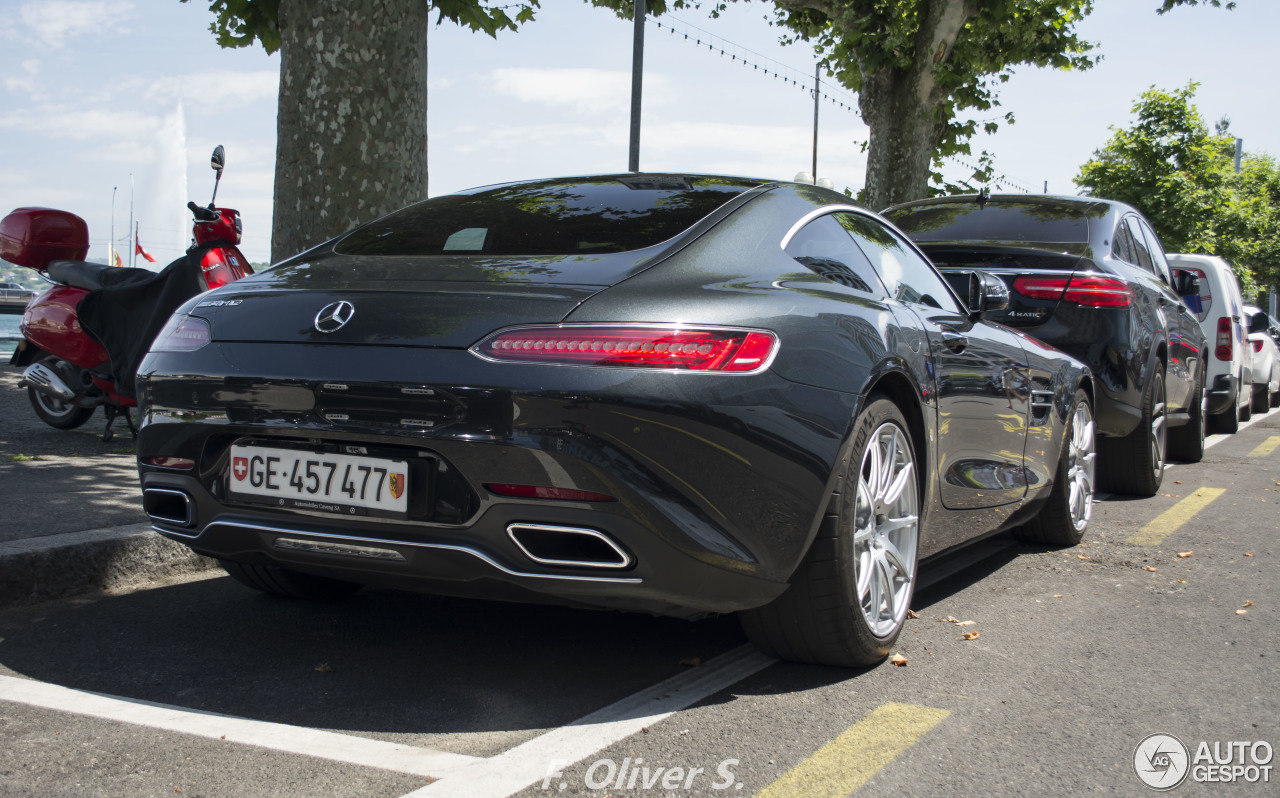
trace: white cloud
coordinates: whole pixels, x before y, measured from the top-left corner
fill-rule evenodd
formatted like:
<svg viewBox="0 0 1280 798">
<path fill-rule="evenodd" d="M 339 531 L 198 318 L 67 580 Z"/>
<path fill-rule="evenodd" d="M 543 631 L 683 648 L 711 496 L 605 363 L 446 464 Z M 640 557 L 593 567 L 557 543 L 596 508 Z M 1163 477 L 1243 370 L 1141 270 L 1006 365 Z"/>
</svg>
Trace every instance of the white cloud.
<svg viewBox="0 0 1280 798">
<path fill-rule="evenodd" d="M 556 106 L 568 106 L 580 114 L 625 114 L 630 107 L 631 75 L 627 72 L 580 68 L 536 69 L 524 68 L 495 69 L 491 74 L 493 85 L 499 93 L 527 102 Z M 665 80 L 658 75 L 651 79 L 647 77 L 644 89 L 646 108 L 650 108 L 665 91 Z"/>
<path fill-rule="evenodd" d="M 20 66 L 24 76 L 17 76 L 7 77 L 4 82 L 6 88 L 11 91 L 24 91 L 32 94 L 36 89 L 35 77 L 39 70 L 39 61 L 35 59 L 26 59 L 21 62 Z"/>
<path fill-rule="evenodd" d="M 29 29 L 28 33 L 50 48 L 62 48 L 68 39 L 83 35 L 101 35 L 106 33 L 127 32 L 120 22 L 134 6 L 128 2 L 107 2 L 100 0 L 77 2 L 70 0 L 42 0 L 23 5 L 18 11 L 17 17 L 23 27 Z"/>
<path fill-rule="evenodd" d="M 147 100 L 167 105 L 182 99 L 198 100 L 205 107 L 236 107 L 263 100 L 273 100 L 278 96 L 279 74 L 277 69 L 251 71 L 212 70 L 176 75 L 156 80 L 127 80 L 121 87 L 124 93 L 139 96 Z"/>
<path fill-rule="evenodd" d="M 55 138 L 101 142 L 105 140 L 118 141 L 149 137 L 160 123 L 160 118 L 154 115 L 99 109 L 74 109 L 58 106 L 44 106 L 16 110 L 0 117 L 0 129 L 10 129 Z"/>
</svg>

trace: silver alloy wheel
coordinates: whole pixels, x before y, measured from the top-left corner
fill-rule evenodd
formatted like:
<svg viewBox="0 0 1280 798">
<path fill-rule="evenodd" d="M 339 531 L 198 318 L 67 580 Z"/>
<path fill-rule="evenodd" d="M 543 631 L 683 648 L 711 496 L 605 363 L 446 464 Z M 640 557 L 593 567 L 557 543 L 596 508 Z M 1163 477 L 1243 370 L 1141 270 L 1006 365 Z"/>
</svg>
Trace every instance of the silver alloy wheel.
<svg viewBox="0 0 1280 798">
<path fill-rule="evenodd" d="M 919 525 L 917 505 L 918 493 L 913 453 L 906 435 L 895 423 L 883 423 L 873 434 L 860 464 L 854 510 L 854 562 L 858 600 L 868 627 L 875 636 L 883 638 L 893 634 L 906 616 L 915 575 Z"/>
<path fill-rule="evenodd" d="M 1152 399 L 1151 437 L 1151 461 L 1150 465 L 1153 473 L 1157 475 L 1161 474 L 1164 467 L 1166 443 L 1166 431 L 1165 420 L 1166 407 L 1163 382 L 1161 379 L 1154 388 Z"/>
<path fill-rule="evenodd" d="M 1078 403 L 1072 421 L 1072 433 L 1067 452 L 1067 478 L 1069 486 L 1068 507 L 1073 528 L 1078 531 L 1083 530 L 1091 519 L 1095 480 L 1096 441 L 1094 423 L 1089 405 L 1083 401 Z"/>
</svg>

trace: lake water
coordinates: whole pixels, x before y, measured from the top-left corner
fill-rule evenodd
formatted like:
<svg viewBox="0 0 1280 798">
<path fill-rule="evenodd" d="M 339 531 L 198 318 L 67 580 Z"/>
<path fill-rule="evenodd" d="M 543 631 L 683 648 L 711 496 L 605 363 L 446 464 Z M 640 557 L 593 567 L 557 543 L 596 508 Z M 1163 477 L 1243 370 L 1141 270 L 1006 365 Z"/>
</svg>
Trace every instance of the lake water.
<svg viewBox="0 0 1280 798">
<path fill-rule="evenodd" d="M 21 315 L 15 314 L 0 314 L 0 362 L 7 362 L 14 350 L 17 342 L 21 337 L 19 326 Z"/>
</svg>

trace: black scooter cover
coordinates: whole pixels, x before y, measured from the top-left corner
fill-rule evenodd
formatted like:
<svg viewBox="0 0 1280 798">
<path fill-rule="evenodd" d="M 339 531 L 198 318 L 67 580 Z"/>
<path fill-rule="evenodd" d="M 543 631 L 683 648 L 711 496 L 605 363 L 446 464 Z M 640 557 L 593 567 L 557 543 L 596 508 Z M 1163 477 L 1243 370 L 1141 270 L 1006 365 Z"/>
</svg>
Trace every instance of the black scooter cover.
<svg viewBox="0 0 1280 798">
<path fill-rule="evenodd" d="M 77 314 L 82 327 L 105 347 L 110 357 L 112 375 L 118 394 L 131 398 L 136 396 L 134 384 L 137 370 L 156 336 L 175 310 L 186 301 L 204 290 L 200 264 L 205 253 L 214 248 L 230 246 L 229 242 L 215 241 L 194 247 L 157 273 L 143 268 L 121 268 L 105 270 L 99 277 L 105 288 L 87 294 L 77 305 Z"/>
</svg>

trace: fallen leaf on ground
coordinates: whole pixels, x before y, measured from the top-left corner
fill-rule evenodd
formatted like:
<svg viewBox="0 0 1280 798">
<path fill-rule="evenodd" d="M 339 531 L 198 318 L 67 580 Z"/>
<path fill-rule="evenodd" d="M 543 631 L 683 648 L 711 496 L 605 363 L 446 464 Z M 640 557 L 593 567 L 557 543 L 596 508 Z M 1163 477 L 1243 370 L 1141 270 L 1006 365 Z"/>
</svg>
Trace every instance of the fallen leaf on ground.
<svg viewBox="0 0 1280 798">
<path fill-rule="evenodd" d="M 891 657 L 890 661 L 893 665 L 901 667 L 907 665 L 910 659 L 900 654 L 895 654 Z"/>
<path fill-rule="evenodd" d="M 970 631 L 964 633 L 961 635 L 964 640 L 974 640 L 979 638 L 980 633 L 976 631 Z"/>
<path fill-rule="evenodd" d="M 324 663 L 313 668 L 316 672 L 329 673 L 333 670 L 329 663 Z"/>
<path fill-rule="evenodd" d="M 1183 484 L 1182 481 L 1174 481 L 1174 484 Z"/>
<path fill-rule="evenodd" d="M 1057 594 L 1053 595 L 1053 598 L 1060 598 L 1064 597 L 1063 594 Z"/>
<path fill-rule="evenodd" d="M 1250 600 L 1246 600 L 1242 606 L 1244 607 L 1248 607 L 1255 606 L 1254 602 Z"/>
<path fill-rule="evenodd" d="M 1192 557 L 1193 551 L 1187 551 L 1185 552 L 1178 552 L 1176 556 L 1180 558 L 1187 558 Z"/>
<path fill-rule="evenodd" d="M 700 657 L 697 657 L 679 660 L 679 666 L 701 667 L 703 663 Z"/>
<path fill-rule="evenodd" d="M 975 622 L 971 620 L 966 620 L 968 621 L 957 622 L 957 625 L 962 626 L 968 626 L 975 625 Z"/>
<path fill-rule="evenodd" d="M 909 609 L 906 617 L 909 619 L 917 619 L 920 617 L 919 614 L 914 611 Z"/>
<path fill-rule="evenodd" d="M 1254 553 L 1250 552 L 1247 552 L 1243 555 L 1247 557 L 1251 557 L 1255 556 Z"/>
<path fill-rule="evenodd" d="M 1089 556 L 1085 555 L 1075 555 L 1080 559 L 1085 560 L 1089 560 L 1090 558 Z"/>
<path fill-rule="evenodd" d="M 1144 566 L 1144 570 L 1148 571 L 1149 572 L 1156 572 L 1159 570 L 1155 567 L 1149 566 Z"/>
<path fill-rule="evenodd" d="M 1236 611 L 1237 616 L 1238 615 L 1245 615 L 1249 612 L 1248 611 L 1244 609 L 1240 609 Z"/>
</svg>

